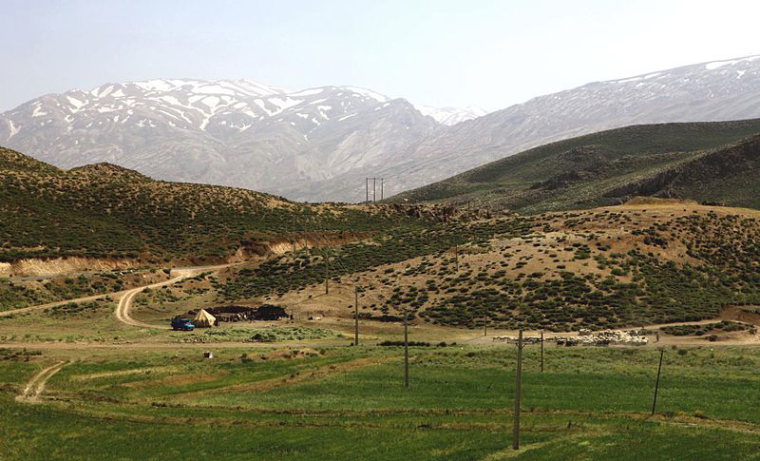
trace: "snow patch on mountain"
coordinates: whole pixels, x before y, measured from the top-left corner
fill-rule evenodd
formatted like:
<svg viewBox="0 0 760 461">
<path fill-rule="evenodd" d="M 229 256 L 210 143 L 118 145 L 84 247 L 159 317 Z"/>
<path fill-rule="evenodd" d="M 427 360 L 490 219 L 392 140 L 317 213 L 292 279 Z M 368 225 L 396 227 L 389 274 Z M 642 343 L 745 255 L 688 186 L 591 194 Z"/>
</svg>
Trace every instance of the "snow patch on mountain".
<svg viewBox="0 0 760 461">
<path fill-rule="evenodd" d="M 161 79 L 122 83 L 108 83 L 88 91 L 74 90 L 58 95 L 44 95 L 0 115 L 0 138 L 8 147 L 35 155 L 40 159 L 65 168 L 101 161 L 116 163 L 162 179 L 241 186 L 303 200 L 362 200 L 365 176 L 394 178 L 385 185 L 389 194 L 424 185 L 538 145 L 605 129 L 644 123 L 733 120 L 760 117 L 760 55 L 710 62 L 590 84 L 544 96 L 492 113 L 473 107 L 462 108 L 418 106 L 359 87 L 327 86 L 293 91 L 244 80 L 207 81 L 188 79 Z"/>
<path fill-rule="evenodd" d="M 373 99 L 379 102 L 386 102 L 391 99 L 386 96 L 371 90 L 363 88 L 357 87 L 352 87 L 344 87 L 343 88 L 356 94 L 362 96 L 366 98 Z"/>
<path fill-rule="evenodd" d="M 489 112 L 484 109 L 473 106 L 468 106 L 463 108 L 447 107 L 440 108 L 422 105 L 417 105 L 416 108 L 419 112 L 426 116 L 430 116 L 438 122 L 444 125 L 450 126 L 486 115 Z"/>
<path fill-rule="evenodd" d="M 744 62 L 751 62 L 760 59 L 760 54 L 755 56 L 751 56 L 737 59 L 712 62 L 705 64 L 705 69 L 709 70 L 713 70 L 717 69 L 721 67 L 733 65 Z"/>
<path fill-rule="evenodd" d="M 385 162 L 398 163 L 420 140 L 441 127 L 437 122 L 422 115 L 403 99 L 393 99 L 365 88 L 330 86 L 293 91 L 244 80 L 207 81 L 188 79 L 155 79 L 144 81 L 106 84 L 87 90 L 72 90 L 61 94 L 46 95 L 28 102 L 0 115 L 0 137 L 9 147 L 35 154 L 39 159 L 64 168 L 106 161 L 141 171 L 160 179 L 240 186 L 306 200 L 316 196 L 302 187 L 310 188 L 314 181 L 325 181 L 356 168 L 376 169 Z"/>
<path fill-rule="evenodd" d="M 15 125 L 12 120 L 8 119 L 6 121 L 8 125 L 9 133 L 8 137 L 7 138 L 8 140 L 17 134 L 20 130 L 20 128 L 16 126 Z"/>
</svg>

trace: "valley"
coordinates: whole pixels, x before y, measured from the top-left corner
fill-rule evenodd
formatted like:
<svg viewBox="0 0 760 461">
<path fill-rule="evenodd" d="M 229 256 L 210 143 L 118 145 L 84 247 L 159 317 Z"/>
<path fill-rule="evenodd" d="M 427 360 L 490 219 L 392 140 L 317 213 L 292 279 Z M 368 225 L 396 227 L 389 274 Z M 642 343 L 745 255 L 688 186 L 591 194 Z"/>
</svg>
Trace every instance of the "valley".
<svg viewBox="0 0 760 461">
<path fill-rule="evenodd" d="M 0 13 L 0 58 L 5 71 L 0 89 L 0 461 L 116 460 L 363 461 L 760 461 L 760 58 L 756 35 L 760 2 L 697 2 L 640 0 L 635 2 L 381 1 L 200 1 L 6 0 Z"/>
<path fill-rule="evenodd" d="M 675 164 L 702 163 L 734 153 L 753 159 L 755 120 L 728 124 L 643 127 L 602 134 L 512 157 L 529 165 L 521 170 L 495 165 L 478 173 L 520 175 L 520 181 L 560 193 L 541 192 L 536 201 L 502 189 L 498 202 L 485 181 L 472 189 L 446 183 L 374 204 L 309 204 L 242 189 L 164 182 L 106 163 L 64 171 L 10 150 L 1 150 L 0 265 L 0 440 L 16 441 L 4 451 L 14 460 L 45 450 L 57 458 L 95 455 L 109 445 L 118 457 L 199 456 L 251 459 L 337 457 L 356 449 L 366 459 L 419 457 L 427 459 L 567 459 L 568 452 L 577 457 L 674 456 L 692 452 L 725 458 L 720 446 L 730 446 L 732 455 L 749 458 L 757 451 L 757 367 L 760 362 L 760 213 L 751 200 L 752 181 L 692 201 L 692 189 L 671 187 L 683 195 L 636 189 L 612 203 L 599 198 L 606 190 L 636 183 Z M 509 449 L 518 331 L 525 332 L 521 451 Z M 609 189 L 580 175 L 555 188 L 553 175 L 598 154 L 622 166 L 600 168 Z M 175 316 L 193 320 L 202 308 L 215 313 L 219 325 L 187 331 L 171 330 Z M 657 411 L 650 410 L 659 353 L 665 358 Z M 404 383 L 404 319 L 408 319 L 409 385 Z M 267 321 L 241 316 L 265 308 L 285 315 Z M 735 171 L 712 167 L 708 171 L 728 180 Z M 580 201 L 576 184 L 596 193 Z M 655 170 L 630 173 L 643 164 Z M 525 173 L 535 167 L 546 179 Z"/>
</svg>

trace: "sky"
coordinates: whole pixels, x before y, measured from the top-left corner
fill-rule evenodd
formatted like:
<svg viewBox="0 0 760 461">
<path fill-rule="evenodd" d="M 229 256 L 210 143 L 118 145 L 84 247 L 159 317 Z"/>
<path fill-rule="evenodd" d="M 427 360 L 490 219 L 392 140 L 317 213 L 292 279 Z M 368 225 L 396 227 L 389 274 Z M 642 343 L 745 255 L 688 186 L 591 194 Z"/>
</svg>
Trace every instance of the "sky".
<svg viewBox="0 0 760 461">
<path fill-rule="evenodd" d="M 756 22 L 760 12 L 759 1 L 645 0 L 628 1 L 600 0 L 239 0 L 128 0 L 0 0 L 0 112 L 43 94 L 95 87 L 105 83 L 163 78 L 246 79 L 294 90 L 327 85 L 351 85 L 369 88 L 392 97 L 403 97 L 414 103 L 442 107 L 476 106 L 493 111 L 538 96 L 592 82 L 626 77 L 689 64 L 760 54 Z"/>
</svg>

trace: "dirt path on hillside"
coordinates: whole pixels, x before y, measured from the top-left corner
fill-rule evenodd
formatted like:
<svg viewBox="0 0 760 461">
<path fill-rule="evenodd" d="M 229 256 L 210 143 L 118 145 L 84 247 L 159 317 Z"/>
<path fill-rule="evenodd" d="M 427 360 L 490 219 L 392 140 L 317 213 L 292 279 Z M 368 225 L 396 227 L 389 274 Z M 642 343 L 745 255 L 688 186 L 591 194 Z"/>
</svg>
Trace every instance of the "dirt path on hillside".
<svg viewBox="0 0 760 461">
<path fill-rule="evenodd" d="M 107 293 L 59 301 L 17 309 L 2 311 L 0 311 L 0 317 L 6 317 L 18 314 L 22 314 L 34 311 L 46 309 L 63 305 L 74 302 L 75 303 L 87 302 L 105 298 L 109 296 L 119 296 L 125 292 L 121 291 L 122 292 Z"/>
<path fill-rule="evenodd" d="M 141 292 L 149 288 L 158 288 L 164 286 L 171 285 L 191 277 L 193 273 L 192 270 L 179 270 L 177 276 L 173 278 L 163 282 L 147 285 L 128 290 L 122 293 L 114 313 L 117 320 L 128 325 L 139 327 L 166 330 L 170 330 L 171 326 L 162 326 L 150 324 L 132 318 L 130 311 L 135 296 Z"/>
<path fill-rule="evenodd" d="M 44 392 L 47 381 L 60 370 L 64 366 L 70 362 L 67 361 L 60 361 L 50 366 L 37 373 L 26 386 L 21 394 L 16 397 L 16 400 L 20 402 L 33 403 L 38 402 L 40 395 Z"/>
<path fill-rule="evenodd" d="M 155 288 L 173 284 L 207 271 L 214 271 L 241 264 L 241 263 L 228 264 L 211 266 L 200 266 L 176 269 L 172 269 L 172 273 L 177 275 L 169 280 L 117 292 L 107 293 L 76 298 L 0 312 L 0 317 L 4 317 L 36 311 L 73 303 L 79 303 L 92 301 L 105 298 L 110 296 L 115 299 L 120 299 L 115 313 L 117 319 L 129 325 L 147 328 L 153 328 L 168 329 L 168 327 L 157 326 L 138 321 L 134 319 L 130 316 L 130 308 L 135 295 L 148 288 Z"/>
<path fill-rule="evenodd" d="M 114 313 L 118 320 L 128 325 L 145 328 L 165 330 L 171 330 L 171 326 L 162 326 L 146 323 L 132 318 L 130 312 L 134 298 L 138 294 L 148 288 L 157 288 L 173 284 L 194 276 L 203 272 L 220 270 L 241 263 L 233 263 L 229 264 L 214 266 L 204 266 L 176 269 L 171 272 L 178 276 L 166 281 L 135 288 L 123 292 L 116 309 Z"/>
</svg>

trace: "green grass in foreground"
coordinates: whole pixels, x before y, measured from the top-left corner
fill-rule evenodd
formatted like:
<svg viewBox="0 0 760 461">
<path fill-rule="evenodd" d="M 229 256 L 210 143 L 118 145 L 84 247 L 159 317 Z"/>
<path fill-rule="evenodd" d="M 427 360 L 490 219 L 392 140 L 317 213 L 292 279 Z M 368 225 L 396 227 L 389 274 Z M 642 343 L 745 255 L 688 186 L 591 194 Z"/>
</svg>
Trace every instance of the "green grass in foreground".
<svg viewBox="0 0 760 461">
<path fill-rule="evenodd" d="M 50 380 L 44 404 L 19 404 L 12 399 L 32 374 L 59 357 L 43 357 L 41 362 L 0 362 L 0 446 L 6 459 L 94 459 L 106 454 L 113 459 L 156 459 L 197 457 L 235 459 L 501 459 L 509 454 L 513 384 L 514 348 L 413 348 L 410 389 L 401 386 L 401 351 L 397 348 L 329 348 L 303 355 L 272 349 L 219 350 L 215 360 L 201 361 L 200 350 L 152 351 L 86 353 Z M 658 351 L 650 349 L 547 349 L 547 373 L 539 373 L 536 347 L 526 347 L 523 411 L 523 459 L 760 459 L 760 376 L 760 350 L 744 348 L 691 348 L 685 353 L 667 350 L 657 417 L 648 417 Z"/>
</svg>

